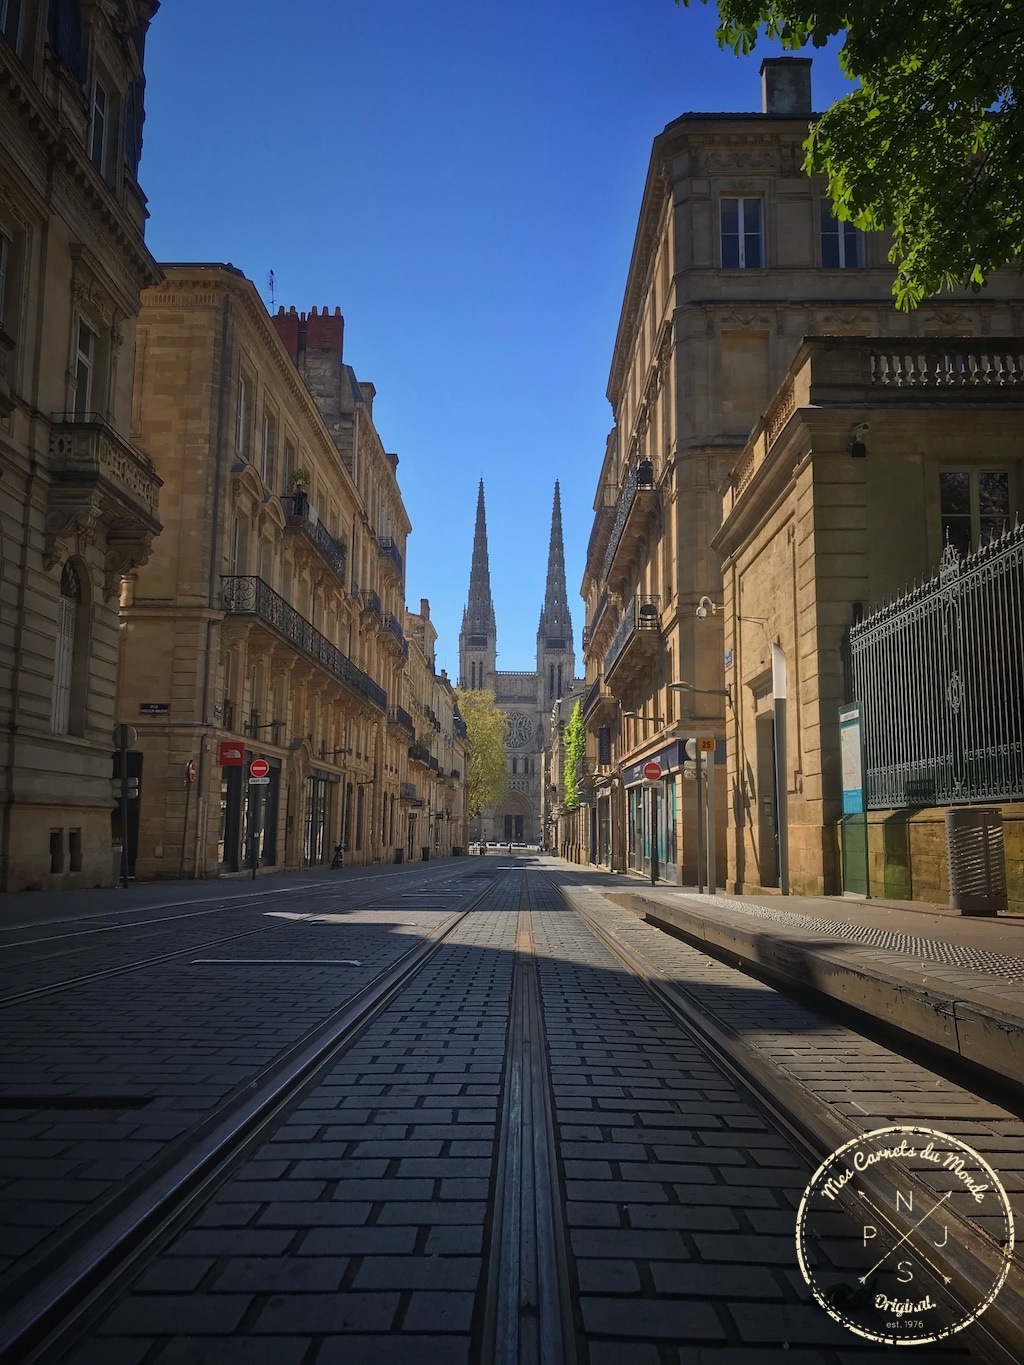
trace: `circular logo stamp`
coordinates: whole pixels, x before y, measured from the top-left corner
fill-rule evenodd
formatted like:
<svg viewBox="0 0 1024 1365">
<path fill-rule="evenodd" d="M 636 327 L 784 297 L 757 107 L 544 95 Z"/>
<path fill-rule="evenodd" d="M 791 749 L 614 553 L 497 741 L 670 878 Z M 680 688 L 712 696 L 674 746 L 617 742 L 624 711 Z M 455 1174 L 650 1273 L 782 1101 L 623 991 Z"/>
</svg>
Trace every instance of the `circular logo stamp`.
<svg viewBox="0 0 1024 1365">
<path fill-rule="evenodd" d="M 861 1337 L 886 1345 L 920 1345 L 946 1340 L 973 1322 L 992 1303 L 1006 1279 L 1014 1246 L 1013 1217 L 1007 1194 L 996 1172 L 978 1153 L 957 1138 L 925 1126 L 897 1125 L 866 1133 L 842 1145 L 821 1164 L 805 1190 L 797 1214 L 796 1242 L 799 1267 L 816 1301 L 839 1323 Z M 966 1260 L 986 1268 L 967 1289 L 963 1278 L 951 1273 L 952 1264 Z"/>
</svg>

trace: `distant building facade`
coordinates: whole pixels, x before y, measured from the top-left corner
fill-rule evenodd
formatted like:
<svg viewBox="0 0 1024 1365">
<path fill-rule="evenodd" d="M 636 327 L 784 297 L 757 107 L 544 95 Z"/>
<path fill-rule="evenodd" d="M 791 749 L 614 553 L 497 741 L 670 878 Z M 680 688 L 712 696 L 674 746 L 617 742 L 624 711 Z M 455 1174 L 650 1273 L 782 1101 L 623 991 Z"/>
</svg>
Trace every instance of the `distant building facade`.
<svg viewBox="0 0 1024 1365">
<path fill-rule="evenodd" d="M 555 483 L 544 600 L 538 625 L 535 672 L 497 670 L 497 632 L 491 591 L 483 480 L 479 486 L 469 590 L 459 641 L 460 685 L 469 690 L 493 690 L 498 707 L 507 717 L 506 758 L 508 775 L 506 789 L 498 803 L 471 823 L 471 839 L 536 842 L 544 839 L 542 786 L 544 777 L 544 756 L 550 736 L 552 703 L 574 687 L 575 653 L 566 587 L 559 484 Z"/>
<path fill-rule="evenodd" d="M 385 452 L 372 421 L 373 386 L 360 383 L 344 359 L 341 311 L 268 315 L 251 282 L 230 265 L 167 265 L 163 284 L 145 294 L 136 363 L 136 423 L 165 479 L 165 530 L 150 562 L 133 579 L 123 605 L 120 716 L 139 730 L 135 765 L 140 779 L 130 860 L 138 877 L 217 875 L 328 864 L 340 842 L 350 863 L 390 860 L 408 845 L 415 724 L 411 713 L 413 676 L 404 602 L 404 564 L 409 525 L 396 479 L 397 457 Z M 266 764 L 266 780 L 249 781 L 252 759 Z"/>
<path fill-rule="evenodd" d="M 587 613 L 584 640 L 587 685 L 584 708 L 595 775 L 588 856 L 604 867 L 647 874 L 653 847 L 663 877 L 696 885 L 700 839 L 696 783 L 684 781 L 686 738 L 702 735 L 717 739 L 718 885 L 726 873 L 726 807 L 737 797 L 726 784 L 726 684 L 738 686 L 723 630 L 721 552 L 711 543 L 722 521 L 722 487 L 743 454 L 750 431 L 767 410 L 805 336 L 839 335 L 889 338 L 895 348 L 914 337 L 1020 333 L 1020 279 L 1009 269 L 992 277 L 983 300 L 966 291 L 926 303 L 910 315 L 894 310 L 887 237 L 863 234 L 833 219 L 824 180 L 803 173 L 803 146 L 811 113 L 809 59 L 775 57 L 762 63 L 762 113 L 685 113 L 655 138 L 607 385 L 615 422 L 600 467 L 582 591 Z M 657 759 L 664 776 L 652 799 L 643 786 L 643 764 Z M 796 610 L 779 595 L 768 630 L 779 632 L 779 613 Z M 767 614 L 738 599 L 739 617 Z M 803 552 L 795 538 L 786 552 L 792 558 Z M 780 425 L 789 415 L 772 408 Z"/>
<path fill-rule="evenodd" d="M 145 35 L 156 5 L 140 0 L 100 4 L 23 2 L 0 5 L 0 467 L 0 706 L 5 711 L 0 838 L 0 890 L 110 886 L 118 873 L 112 852 L 111 781 L 118 649 L 118 604 L 123 576 L 145 562 L 160 528 L 158 476 L 146 452 L 130 438 L 133 353 L 141 290 L 159 280 L 159 270 L 144 244 L 145 200 L 137 181 L 143 113 Z"/>
</svg>

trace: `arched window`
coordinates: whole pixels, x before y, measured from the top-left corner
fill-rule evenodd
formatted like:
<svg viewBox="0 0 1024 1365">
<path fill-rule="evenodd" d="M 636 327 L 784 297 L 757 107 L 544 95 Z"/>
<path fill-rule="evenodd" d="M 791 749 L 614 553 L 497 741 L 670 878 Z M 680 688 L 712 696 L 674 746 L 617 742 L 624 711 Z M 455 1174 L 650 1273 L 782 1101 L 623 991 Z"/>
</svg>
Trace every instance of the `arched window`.
<svg viewBox="0 0 1024 1365">
<path fill-rule="evenodd" d="M 51 731 L 55 734 L 70 734 L 74 709 L 76 721 L 85 722 L 81 706 L 73 706 L 73 696 L 83 685 L 83 656 L 85 652 L 84 625 L 82 608 L 83 596 L 81 580 L 73 562 L 67 561 L 62 573 L 58 606 L 51 713 Z M 84 723 L 74 725 L 76 733 L 84 729 Z"/>
</svg>

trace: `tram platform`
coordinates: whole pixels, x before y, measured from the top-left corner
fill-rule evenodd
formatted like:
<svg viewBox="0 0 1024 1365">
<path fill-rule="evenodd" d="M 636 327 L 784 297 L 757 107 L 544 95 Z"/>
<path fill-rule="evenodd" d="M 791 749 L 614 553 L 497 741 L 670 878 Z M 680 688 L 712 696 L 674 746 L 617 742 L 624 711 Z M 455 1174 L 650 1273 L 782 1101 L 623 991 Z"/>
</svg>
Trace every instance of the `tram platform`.
<svg viewBox="0 0 1024 1365">
<path fill-rule="evenodd" d="M 634 878 L 572 866 L 574 874 L 615 903 L 745 971 L 780 986 L 828 998 L 942 1051 L 959 1057 L 1015 1087 L 1024 1089 L 1024 916 L 965 917 L 949 907 L 919 902 L 772 895 L 701 894 L 692 888 L 645 884 Z"/>
</svg>

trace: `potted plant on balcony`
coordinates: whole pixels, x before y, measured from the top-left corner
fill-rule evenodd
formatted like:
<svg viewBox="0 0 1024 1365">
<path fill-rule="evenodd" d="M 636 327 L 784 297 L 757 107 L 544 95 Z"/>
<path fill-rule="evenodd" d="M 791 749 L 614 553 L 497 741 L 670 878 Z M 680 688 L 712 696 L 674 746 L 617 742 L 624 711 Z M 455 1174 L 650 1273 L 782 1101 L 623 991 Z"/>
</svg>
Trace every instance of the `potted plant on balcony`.
<svg viewBox="0 0 1024 1365">
<path fill-rule="evenodd" d="M 308 507 L 308 498 L 307 489 L 309 482 L 309 474 L 305 467 L 301 466 L 292 472 L 288 480 L 287 493 L 290 500 L 289 522 L 300 522 L 305 520 Z"/>
</svg>

